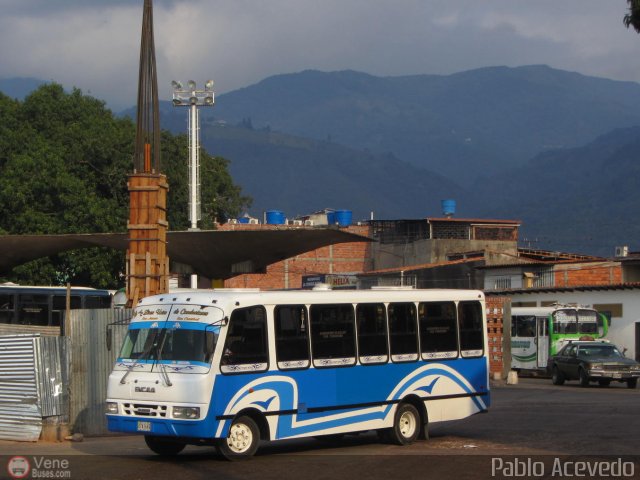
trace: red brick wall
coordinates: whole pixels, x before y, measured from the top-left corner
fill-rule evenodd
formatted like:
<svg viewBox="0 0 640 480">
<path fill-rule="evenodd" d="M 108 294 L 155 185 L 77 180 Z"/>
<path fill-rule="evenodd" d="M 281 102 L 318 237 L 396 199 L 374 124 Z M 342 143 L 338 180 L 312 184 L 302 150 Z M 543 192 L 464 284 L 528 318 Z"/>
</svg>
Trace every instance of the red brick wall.
<svg viewBox="0 0 640 480">
<path fill-rule="evenodd" d="M 620 263 L 606 262 L 592 263 L 561 265 L 556 265 L 554 269 L 556 287 L 566 287 L 592 285 L 603 285 L 618 284 L 622 283 L 622 269 Z"/>
<path fill-rule="evenodd" d="M 267 269 L 266 274 L 243 274 L 224 281 L 225 288 L 257 288 L 268 289 L 301 288 L 303 275 L 362 272 L 370 270 L 371 261 L 370 242 L 350 242 L 319 248 L 271 265 Z M 302 228 L 294 226 L 259 224 L 226 224 L 219 227 L 223 230 Z M 355 226 L 343 227 L 348 232 L 365 236 L 370 236 L 370 226 Z"/>
</svg>

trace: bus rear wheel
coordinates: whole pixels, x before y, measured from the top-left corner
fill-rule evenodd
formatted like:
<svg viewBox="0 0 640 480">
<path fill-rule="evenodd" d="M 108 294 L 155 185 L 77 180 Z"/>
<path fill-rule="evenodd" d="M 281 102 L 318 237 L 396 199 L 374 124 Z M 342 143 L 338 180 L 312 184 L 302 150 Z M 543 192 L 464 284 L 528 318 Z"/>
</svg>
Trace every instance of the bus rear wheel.
<svg viewBox="0 0 640 480">
<path fill-rule="evenodd" d="M 145 435 L 145 442 L 150 450 L 159 455 L 164 456 L 173 456 L 177 455 L 185 448 L 186 444 L 169 438 L 160 437 Z"/>
<path fill-rule="evenodd" d="M 421 423 L 420 419 L 420 415 L 417 409 L 412 405 L 408 403 L 404 403 L 399 405 L 394 418 L 394 425 L 388 432 L 388 437 L 391 442 L 398 445 L 407 445 L 413 443 L 417 438 L 420 433 L 420 427 Z"/>
<path fill-rule="evenodd" d="M 249 416 L 242 416 L 235 419 L 230 428 L 227 438 L 220 439 L 217 445 L 220 452 L 226 459 L 234 461 L 239 460 L 246 460 L 253 456 L 258 449 L 260 437 L 260 431 L 255 421 Z"/>
</svg>

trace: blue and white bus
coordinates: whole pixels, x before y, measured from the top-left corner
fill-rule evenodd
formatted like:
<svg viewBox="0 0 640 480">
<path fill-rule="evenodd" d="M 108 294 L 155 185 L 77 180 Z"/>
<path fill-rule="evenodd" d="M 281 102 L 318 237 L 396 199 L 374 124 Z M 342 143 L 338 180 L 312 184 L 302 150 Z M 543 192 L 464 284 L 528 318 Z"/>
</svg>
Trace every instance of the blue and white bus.
<svg viewBox="0 0 640 480">
<path fill-rule="evenodd" d="M 228 459 L 247 458 L 256 452 L 260 440 L 274 440 L 378 430 L 384 438 L 400 446 L 428 436 L 428 425 L 442 421 L 461 419 L 489 409 L 489 393 L 485 305 L 483 292 L 470 290 L 418 290 L 400 287 L 381 289 L 332 291 L 324 285 L 310 291 L 192 290 L 143 298 L 135 309 L 123 346 L 109 379 L 107 406 L 108 424 L 110 431 L 143 434 L 150 450 L 162 455 L 176 455 L 187 445 L 214 445 Z"/>
</svg>

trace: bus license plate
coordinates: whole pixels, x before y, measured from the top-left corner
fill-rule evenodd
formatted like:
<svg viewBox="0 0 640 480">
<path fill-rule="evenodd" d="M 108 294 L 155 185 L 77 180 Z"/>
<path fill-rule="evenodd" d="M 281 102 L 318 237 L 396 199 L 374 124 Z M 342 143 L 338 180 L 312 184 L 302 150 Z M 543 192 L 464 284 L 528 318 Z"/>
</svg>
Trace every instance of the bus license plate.
<svg viewBox="0 0 640 480">
<path fill-rule="evenodd" d="M 137 424 L 137 431 L 146 432 L 151 432 L 151 422 L 145 421 L 138 421 Z"/>
<path fill-rule="evenodd" d="M 617 379 L 622 378 L 622 374 L 620 373 L 613 373 L 612 375 L 612 379 L 613 378 Z"/>
</svg>

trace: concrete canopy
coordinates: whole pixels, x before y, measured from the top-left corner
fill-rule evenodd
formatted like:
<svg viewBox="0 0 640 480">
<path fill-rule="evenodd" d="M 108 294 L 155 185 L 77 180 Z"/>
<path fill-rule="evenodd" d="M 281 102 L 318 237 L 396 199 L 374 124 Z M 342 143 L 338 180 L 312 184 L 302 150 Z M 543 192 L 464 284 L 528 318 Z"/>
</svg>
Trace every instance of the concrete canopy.
<svg viewBox="0 0 640 480">
<path fill-rule="evenodd" d="M 268 265 L 318 248 L 338 243 L 370 241 L 370 238 L 354 234 L 335 228 L 297 228 L 277 230 L 193 231 L 171 231 L 167 233 L 167 250 L 170 260 L 192 266 L 194 273 L 209 278 L 227 278 L 243 273 L 263 273 Z M 25 262 L 79 248 L 98 247 L 107 247 L 125 251 L 128 246 L 128 233 L 96 233 L 92 234 L 29 235 L 10 235 L 0 236 L 0 274 L 8 273 L 12 268 Z"/>
</svg>

